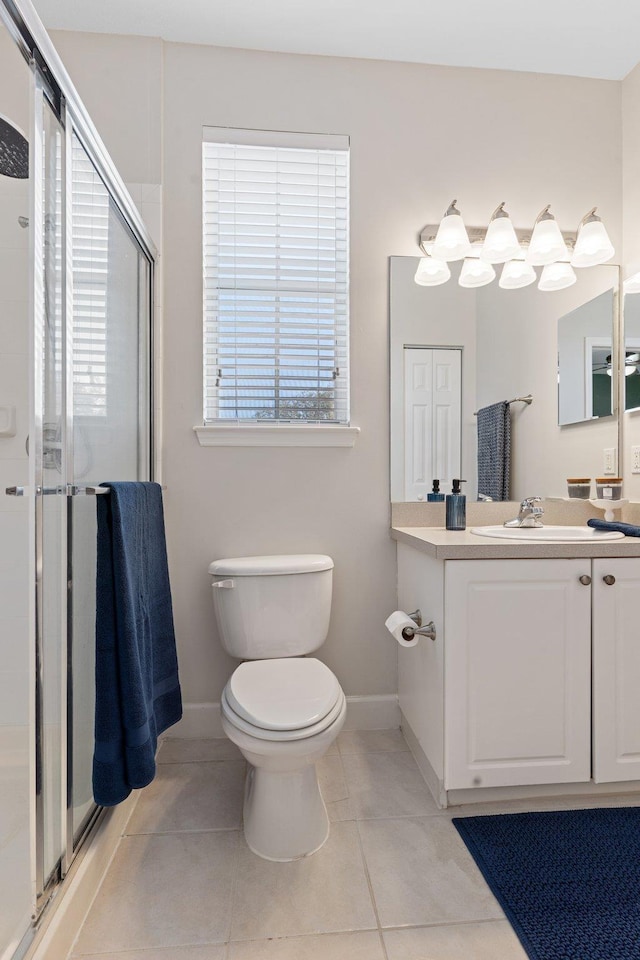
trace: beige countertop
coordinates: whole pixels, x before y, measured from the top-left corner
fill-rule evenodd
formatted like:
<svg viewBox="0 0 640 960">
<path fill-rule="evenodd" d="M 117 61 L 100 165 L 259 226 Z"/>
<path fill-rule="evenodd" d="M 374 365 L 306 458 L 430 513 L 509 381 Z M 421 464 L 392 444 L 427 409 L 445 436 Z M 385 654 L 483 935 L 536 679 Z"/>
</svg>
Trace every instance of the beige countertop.
<svg viewBox="0 0 640 960">
<path fill-rule="evenodd" d="M 471 523 L 465 531 L 450 531 L 442 527 L 424 527 L 392 526 L 391 538 L 407 544 L 440 560 L 453 559 L 499 559 L 564 558 L 625 557 L 640 557 L 640 538 L 635 537 L 599 542 L 582 542 L 562 543 L 511 541 L 477 535 L 470 532 Z"/>
</svg>

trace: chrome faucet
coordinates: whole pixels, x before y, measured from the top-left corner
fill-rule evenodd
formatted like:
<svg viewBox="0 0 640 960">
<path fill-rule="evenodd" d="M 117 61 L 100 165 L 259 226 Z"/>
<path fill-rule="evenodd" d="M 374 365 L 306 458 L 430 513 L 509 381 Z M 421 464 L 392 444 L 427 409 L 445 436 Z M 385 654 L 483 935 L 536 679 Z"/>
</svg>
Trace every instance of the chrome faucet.
<svg viewBox="0 0 640 960">
<path fill-rule="evenodd" d="M 527 528 L 544 526 L 541 519 L 544 512 L 543 508 L 536 505 L 541 502 L 541 497 L 530 497 L 525 499 L 521 502 L 518 517 L 504 523 L 504 527 L 523 527 Z"/>
</svg>

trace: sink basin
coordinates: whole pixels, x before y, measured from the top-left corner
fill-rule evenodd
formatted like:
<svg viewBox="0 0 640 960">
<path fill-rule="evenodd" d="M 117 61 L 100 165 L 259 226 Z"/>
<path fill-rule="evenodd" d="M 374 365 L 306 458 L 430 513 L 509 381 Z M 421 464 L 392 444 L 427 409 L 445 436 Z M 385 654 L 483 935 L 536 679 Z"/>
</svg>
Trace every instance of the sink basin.
<svg viewBox="0 0 640 960">
<path fill-rule="evenodd" d="M 555 543 L 578 542 L 587 542 L 622 539 L 625 535 L 618 531 L 602 531 L 586 526 L 571 526 L 551 525 L 540 527 L 506 527 L 502 525 L 472 527 L 470 533 L 483 536 L 504 539 Z"/>
</svg>

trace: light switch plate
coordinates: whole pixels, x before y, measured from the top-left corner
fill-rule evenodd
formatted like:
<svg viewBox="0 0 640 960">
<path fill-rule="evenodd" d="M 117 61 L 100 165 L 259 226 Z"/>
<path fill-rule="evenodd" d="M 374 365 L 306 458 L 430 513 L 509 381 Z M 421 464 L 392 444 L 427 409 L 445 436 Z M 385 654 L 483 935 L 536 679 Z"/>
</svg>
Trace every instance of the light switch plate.
<svg viewBox="0 0 640 960">
<path fill-rule="evenodd" d="M 8 438 L 15 437 L 16 433 L 16 408 L 14 404 L 0 402 L 0 438 Z"/>
<path fill-rule="evenodd" d="M 631 472 L 634 474 L 640 474 L 640 446 L 631 446 Z"/>
<path fill-rule="evenodd" d="M 616 469 L 616 463 L 615 448 L 604 448 L 603 471 L 604 475 L 615 475 Z"/>
</svg>

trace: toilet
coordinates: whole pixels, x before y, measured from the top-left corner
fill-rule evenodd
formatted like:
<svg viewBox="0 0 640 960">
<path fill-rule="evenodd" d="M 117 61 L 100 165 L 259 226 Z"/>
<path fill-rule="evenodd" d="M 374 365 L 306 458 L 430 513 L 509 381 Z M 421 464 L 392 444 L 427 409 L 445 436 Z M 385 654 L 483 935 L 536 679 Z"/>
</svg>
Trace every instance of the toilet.
<svg viewBox="0 0 640 960">
<path fill-rule="evenodd" d="M 318 659 L 307 655 L 318 649 L 327 637 L 331 607 L 333 560 L 325 555 L 286 555 L 223 559 L 210 563 L 214 611 L 221 643 L 230 655 L 242 661 L 227 683 L 221 697 L 222 726 L 227 736 L 237 745 L 249 763 L 244 800 L 244 834 L 251 851 L 268 860 L 289 861 L 310 855 L 320 848 L 329 836 L 329 820 L 318 784 L 315 765 L 337 737 L 346 717 L 346 698 L 334 673 Z"/>
</svg>

